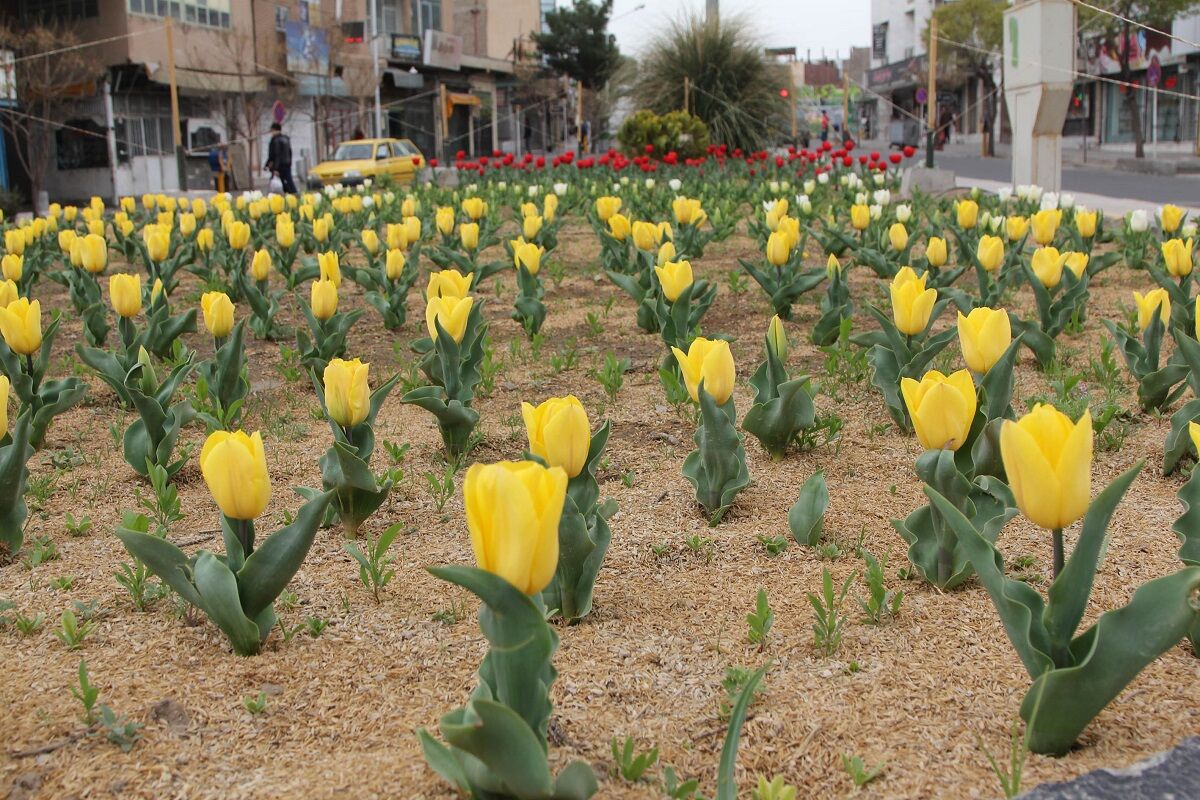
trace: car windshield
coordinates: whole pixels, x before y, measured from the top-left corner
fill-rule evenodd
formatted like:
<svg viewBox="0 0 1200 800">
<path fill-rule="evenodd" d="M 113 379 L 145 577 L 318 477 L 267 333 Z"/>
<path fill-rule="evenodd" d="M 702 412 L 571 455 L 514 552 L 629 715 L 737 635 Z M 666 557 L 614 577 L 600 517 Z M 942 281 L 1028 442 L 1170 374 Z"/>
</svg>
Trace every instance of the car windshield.
<svg viewBox="0 0 1200 800">
<path fill-rule="evenodd" d="M 338 146 L 332 157 L 333 161 L 341 161 L 371 159 L 373 152 L 373 145 L 369 143 L 346 143 Z"/>
</svg>

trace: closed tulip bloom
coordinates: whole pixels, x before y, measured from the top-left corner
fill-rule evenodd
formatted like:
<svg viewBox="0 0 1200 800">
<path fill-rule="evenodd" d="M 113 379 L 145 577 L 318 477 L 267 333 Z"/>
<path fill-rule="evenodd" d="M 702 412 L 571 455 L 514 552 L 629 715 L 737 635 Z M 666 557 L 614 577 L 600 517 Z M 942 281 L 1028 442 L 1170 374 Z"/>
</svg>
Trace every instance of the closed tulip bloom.
<svg viewBox="0 0 1200 800">
<path fill-rule="evenodd" d="M 1017 421 L 1005 420 L 1001 430 L 1000 445 L 1002 460 L 1017 504 L 1024 516 L 1037 525 L 1050 530 L 1065 528 L 1083 516 L 1090 502 L 1093 432 L 1090 411 L 1086 411 L 1076 424 L 1051 405 L 1036 404 L 1032 411 Z"/>
<path fill-rule="evenodd" d="M 904 250 L 908 243 L 909 235 L 904 225 L 898 222 L 890 225 L 888 233 L 890 244 L 893 250 L 900 252 Z"/>
<path fill-rule="evenodd" d="M 777 231 L 784 234 L 788 237 L 789 245 L 790 249 L 795 249 L 798 244 L 800 239 L 799 230 L 799 221 L 791 217 L 784 217 L 780 219 Z"/>
<path fill-rule="evenodd" d="M 603 222 L 608 222 L 610 218 L 620 210 L 622 203 L 621 197 L 605 196 L 598 198 L 595 202 L 595 207 L 598 218 Z"/>
<path fill-rule="evenodd" d="M 402 217 L 412 217 L 417 213 L 418 205 L 415 197 L 410 195 L 405 198 L 401 205 L 401 213 Z"/>
<path fill-rule="evenodd" d="M 579 475 L 586 463 L 591 441 L 590 425 L 587 413 L 580 401 L 573 394 L 562 398 L 554 397 L 548 399 L 536 407 L 527 402 L 522 402 L 522 415 L 528 436 L 529 450 L 532 454 L 541 458 L 551 467 L 561 467 L 570 479 Z"/>
<path fill-rule="evenodd" d="M 463 211 L 473 220 L 477 221 L 486 215 L 487 211 L 487 205 L 480 197 L 467 198 L 463 200 L 461 206 Z"/>
<path fill-rule="evenodd" d="M 851 222 L 853 228 L 860 231 L 866 229 L 870 223 L 871 217 L 870 210 L 868 206 L 864 204 L 855 204 L 850 208 Z"/>
<path fill-rule="evenodd" d="M 406 265 L 406 258 L 404 252 L 399 249 L 389 249 L 387 253 L 385 265 L 386 273 L 389 280 L 397 281 L 403 273 Z"/>
<path fill-rule="evenodd" d="M 147 225 L 143 232 L 147 252 L 151 260 L 157 263 L 165 261 L 169 253 L 170 237 L 170 231 L 158 225 Z"/>
<path fill-rule="evenodd" d="M 832 278 L 842 272 L 843 266 L 836 256 L 831 253 L 827 258 L 826 271 L 828 276 Z"/>
<path fill-rule="evenodd" d="M 405 219 L 404 223 L 406 228 L 407 240 L 409 245 L 419 242 L 421 238 L 422 227 L 421 218 L 414 216 Z"/>
<path fill-rule="evenodd" d="M 1193 447 L 1197 453 L 1200 453 L 1200 424 L 1193 422 L 1189 422 L 1188 430 L 1189 432 L 1189 436 L 1193 444 Z M 5 395 L 7 395 L 7 382 L 5 379 Z M 7 421 L 5 416 L 5 429 L 7 426 Z"/>
<path fill-rule="evenodd" d="M 31 355 L 39 351 L 42 341 L 41 316 L 40 300 L 30 301 L 26 298 L 19 298 L 0 309 L 0 333 L 11 350 L 20 355 Z"/>
<path fill-rule="evenodd" d="M 948 252 L 946 242 L 943 238 L 937 237 L 930 237 L 924 253 L 930 267 L 935 268 L 939 268 L 945 264 L 948 258 Z"/>
<path fill-rule="evenodd" d="M 2 272 L 4 279 L 14 281 L 20 281 L 23 274 L 23 256 L 11 253 L 4 255 L 0 262 L 0 272 Z"/>
<path fill-rule="evenodd" d="M 311 286 L 310 304 L 313 315 L 319 320 L 326 320 L 330 318 L 337 312 L 338 302 L 338 288 L 332 281 L 322 279 L 314 281 Z"/>
<path fill-rule="evenodd" d="M 1094 211 L 1077 210 L 1074 218 L 1077 231 L 1082 238 L 1089 239 L 1095 235 L 1097 226 L 1098 217 L 1098 213 Z"/>
<path fill-rule="evenodd" d="M 672 204 L 673 214 L 677 224 L 697 226 L 701 225 L 707 217 L 699 200 L 694 198 L 676 197 Z"/>
<path fill-rule="evenodd" d="M 1193 266 L 1193 240 L 1189 239 L 1185 241 L 1176 237 L 1162 244 L 1162 251 L 1167 270 L 1173 277 L 1183 277 L 1191 273 Z"/>
<path fill-rule="evenodd" d="M 110 300 L 114 310 L 121 317 L 130 318 L 141 312 L 142 304 L 141 279 L 139 274 L 113 274 L 109 280 L 109 288 Z"/>
<path fill-rule="evenodd" d="M 553 194 L 549 194 L 544 197 L 542 215 L 548 223 L 554 221 L 559 204 L 559 198 Z"/>
<path fill-rule="evenodd" d="M 971 229 L 975 227 L 978 221 L 979 208 L 977 203 L 972 200 L 964 200 L 956 202 L 956 216 L 959 227 L 966 229 Z"/>
<path fill-rule="evenodd" d="M 985 271 L 992 272 L 999 270 L 1003 263 L 1005 257 L 1003 241 L 999 237 L 988 235 L 983 235 L 978 242 L 976 256 L 981 266 Z"/>
<path fill-rule="evenodd" d="M 326 217 L 313 219 L 312 223 L 312 227 L 314 239 L 318 242 L 324 242 L 328 239 L 331 225 L 331 221 Z"/>
<path fill-rule="evenodd" d="M 1033 230 L 1033 235 L 1036 243 L 1043 246 L 1049 245 L 1055 237 L 1062 215 L 1061 209 L 1043 209 L 1034 214 L 1031 221 L 1031 226 Z"/>
<path fill-rule="evenodd" d="M 380 245 L 380 241 L 378 235 L 374 229 L 366 229 L 361 232 L 361 240 L 363 245 L 367 252 L 373 255 L 378 252 Z"/>
<path fill-rule="evenodd" d="M 791 256 L 791 244 L 789 235 L 785 232 L 777 231 L 769 235 L 766 250 L 767 261 L 776 267 L 781 267 L 788 263 Z"/>
<path fill-rule="evenodd" d="M 463 223 L 459 228 L 460 239 L 463 246 L 466 250 L 473 251 L 478 248 L 479 238 L 479 225 L 476 223 Z"/>
<path fill-rule="evenodd" d="M 163 284 L 161 278 L 156 278 L 151 288 L 150 298 L 152 305 L 159 297 L 163 291 Z"/>
<path fill-rule="evenodd" d="M 788 350 L 788 343 L 784 324 L 782 320 L 778 315 L 774 315 L 770 321 L 766 338 L 767 344 L 781 361 L 786 361 Z"/>
<path fill-rule="evenodd" d="M 133 213 L 136 209 L 136 200 L 132 197 L 126 196 L 120 198 L 120 209 L 126 213 Z"/>
<path fill-rule="evenodd" d="M 673 240 L 673 233 L 669 222 L 663 221 L 658 224 L 657 229 L 658 240 L 660 243 L 666 240 Z"/>
<path fill-rule="evenodd" d="M 242 250 L 248 245 L 250 237 L 250 228 L 247 223 L 239 221 L 234 221 L 229 227 L 228 238 L 230 247 L 236 250 Z"/>
<path fill-rule="evenodd" d="M 5 307 L 18 299 L 19 295 L 18 288 L 15 282 L 8 280 L 0 281 L 0 308 Z"/>
<path fill-rule="evenodd" d="M 911 417 L 918 441 L 928 450 L 950 449 L 957 450 L 966 442 L 977 409 L 977 396 L 971 374 L 965 369 L 946 376 L 935 369 L 924 375 L 920 382 L 908 377 L 901 379 L 900 390 Z"/>
<path fill-rule="evenodd" d="M 1011 325 L 1007 310 L 981 307 L 973 309 L 966 317 L 959 311 L 957 326 L 960 346 L 964 360 L 971 371 L 981 374 L 988 372 L 1007 350 L 1011 342 Z"/>
<path fill-rule="evenodd" d="M 214 233 L 212 229 L 208 228 L 204 228 L 197 233 L 196 240 L 197 247 L 203 252 L 210 252 L 214 246 Z"/>
<path fill-rule="evenodd" d="M 7 376 L 0 375 L 0 435 L 7 431 L 8 427 L 8 408 L 11 385 Z"/>
<path fill-rule="evenodd" d="M 262 439 L 259 432 L 248 435 L 243 431 L 215 431 L 206 439 L 199 457 L 201 471 L 210 492 L 223 514 L 230 519 L 253 520 L 263 513 L 271 497 L 271 486 Z"/>
<path fill-rule="evenodd" d="M 272 214 L 278 214 L 282 212 L 285 205 L 285 201 L 283 195 L 271 194 L 267 199 L 270 210 Z"/>
<path fill-rule="evenodd" d="M 1062 270 L 1065 263 L 1065 256 L 1053 247 L 1041 247 L 1034 251 L 1031 261 L 1031 267 L 1040 282 L 1047 288 L 1052 288 L 1058 285 L 1061 280 Z"/>
<path fill-rule="evenodd" d="M 190 213 L 185 213 L 180 215 L 179 220 L 179 228 L 181 235 L 189 239 L 195 231 L 197 226 L 196 217 Z"/>
<path fill-rule="evenodd" d="M 461 343 L 465 335 L 469 317 L 473 304 L 474 298 L 468 295 L 463 297 L 430 297 L 427 302 L 426 315 L 427 327 L 432 338 L 436 340 L 438 336 L 435 320 L 453 338 L 456 343 Z"/>
<path fill-rule="evenodd" d="M 540 268 L 540 260 L 544 253 L 544 249 L 532 243 L 526 242 L 514 249 L 514 266 L 519 270 L 522 266 L 532 275 L 536 275 Z"/>
<path fill-rule="evenodd" d="M 543 218 L 539 215 L 531 215 L 523 218 L 522 223 L 522 228 L 523 234 L 527 239 L 531 239 L 537 236 L 543 226 Z"/>
<path fill-rule="evenodd" d="M 692 285 L 694 279 L 692 267 L 688 260 L 681 260 L 677 262 L 669 262 L 662 266 L 655 266 L 655 272 L 659 280 L 664 295 L 669 302 L 675 302 L 683 291 Z"/>
<path fill-rule="evenodd" d="M 93 234 L 103 236 L 105 232 L 106 226 L 104 219 L 100 218 L 87 221 L 87 230 L 89 234 Z"/>
<path fill-rule="evenodd" d="M 5 232 L 5 248 L 8 253 L 19 255 L 23 255 L 25 248 L 25 239 L 23 234 L 18 230 L 10 229 Z"/>
<path fill-rule="evenodd" d="M 736 377 L 736 367 L 728 342 L 721 340 L 711 340 L 698 336 L 691 344 L 687 353 L 676 347 L 672 347 L 689 393 L 693 401 L 699 401 L 699 389 L 702 381 L 705 390 L 718 405 L 723 405 L 732 395 Z"/>
<path fill-rule="evenodd" d="M 272 262 L 271 255 L 268 249 L 264 248 L 256 251 L 251 261 L 251 271 L 253 279 L 259 282 L 268 280 L 272 266 Z"/>
<path fill-rule="evenodd" d="M 370 409 L 370 392 L 368 383 L 369 363 L 363 363 L 360 359 L 346 360 L 335 358 L 326 366 L 323 376 L 326 406 L 331 419 L 343 428 L 352 428 L 367 419 Z"/>
<path fill-rule="evenodd" d="M 463 490 L 467 524 L 477 565 L 484 570 L 499 576 L 526 595 L 537 595 L 551 582 L 557 569 L 559 550 L 558 528 L 565 500 L 568 478 L 562 467 L 546 467 L 531 461 L 472 464 L 466 475 Z"/>
<path fill-rule="evenodd" d="M 928 325 L 937 297 L 937 290 L 926 287 L 926 273 L 918 277 L 912 269 L 906 266 L 899 271 L 889 287 L 894 321 L 898 330 L 905 335 L 915 335 L 923 332 Z"/>
<path fill-rule="evenodd" d="M 632 223 L 632 235 L 635 246 L 640 250 L 649 251 L 655 249 L 658 244 L 658 235 L 657 226 L 653 223 L 642 221 L 637 221 Z"/>
<path fill-rule="evenodd" d="M 656 264 L 661 266 L 676 259 L 676 249 L 672 241 L 665 241 L 659 248 L 656 260 Z"/>
<path fill-rule="evenodd" d="M 1018 216 L 1008 216 L 1005 221 L 1007 238 L 1011 242 L 1019 241 L 1025 236 L 1029 229 L 1029 221 L 1026 217 Z"/>
<path fill-rule="evenodd" d="M 408 248 L 407 227 L 404 223 L 396 223 L 394 224 L 388 224 L 385 229 L 387 245 L 389 249 L 404 250 Z"/>
<path fill-rule="evenodd" d="M 1072 251 L 1063 254 L 1064 258 L 1064 266 L 1072 272 L 1076 278 L 1082 278 L 1086 271 L 1089 260 L 1089 256 L 1085 253 Z"/>
<path fill-rule="evenodd" d="M 619 241 L 623 241 L 629 237 L 631 232 L 631 226 L 629 220 L 624 216 L 620 214 L 613 214 L 608 220 L 608 225 L 611 235 Z"/>
<path fill-rule="evenodd" d="M 454 269 L 444 269 L 437 272 L 430 273 L 426 293 L 428 298 L 441 297 L 464 297 L 469 294 L 473 280 L 474 273 L 463 274 Z"/>
<path fill-rule="evenodd" d="M 453 208 L 449 207 L 439 207 L 436 212 L 435 219 L 437 229 L 442 235 L 447 236 L 453 231 L 455 222 L 455 213 Z"/>
<path fill-rule="evenodd" d="M 68 254 L 72 245 L 77 237 L 77 233 L 72 229 L 64 229 L 58 233 L 57 241 L 61 251 Z M 11 253 L 19 254 L 23 254 L 25 241 L 23 237 L 20 237 L 21 243 L 18 248 L 13 246 L 14 242 L 6 240 L 8 245 L 6 249 Z"/>
<path fill-rule="evenodd" d="M 194 198 L 191 203 L 192 214 L 198 219 L 203 219 L 207 213 L 207 203 L 201 198 Z"/>
<path fill-rule="evenodd" d="M 77 237 L 73 242 L 70 250 L 69 257 L 70 262 L 73 266 L 83 268 L 83 237 Z"/>
<path fill-rule="evenodd" d="M 340 288 L 342 277 L 338 255 L 335 251 L 329 251 L 318 254 L 318 262 L 321 279 L 331 281 L 336 287 Z"/>
<path fill-rule="evenodd" d="M 218 291 L 205 292 L 201 298 L 201 308 L 206 329 L 215 339 L 222 339 L 228 336 L 234 325 L 234 305 L 226 293 Z"/>
<path fill-rule="evenodd" d="M 1160 219 L 1162 230 L 1167 233 L 1173 233 L 1178 230 L 1183 220 L 1185 213 L 1182 209 L 1174 205 L 1167 204 L 1163 206 L 1160 211 Z"/>
<path fill-rule="evenodd" d="M 1156 288 L 1143 295 L 1135 290 L 1132 294 L 1137 310 L 1139 330 L 1145 330 L 1152 322 L 1156 313 L 1165 325 L 1169 322 L 1171 313 L 1171 306 L 1169 294 L 1162 288 Z"/>
</svg>

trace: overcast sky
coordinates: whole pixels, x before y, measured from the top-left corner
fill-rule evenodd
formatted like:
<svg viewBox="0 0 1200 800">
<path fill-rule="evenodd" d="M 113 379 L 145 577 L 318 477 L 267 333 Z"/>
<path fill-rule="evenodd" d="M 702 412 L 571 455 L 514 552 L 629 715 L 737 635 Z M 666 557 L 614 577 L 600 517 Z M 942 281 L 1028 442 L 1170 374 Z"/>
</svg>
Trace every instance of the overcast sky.
<svg viewBox="0 0 1200 800">
<path fill-rule="evenodd" d="M 722 15 L 744 15 L 766 46 L 781 47 L 796 46 L 799 59 L 804 57 L 810 48 L 813 59 L 819 58 L 823 48 L 827 56 L 846 57 L 851 46 L 866 46 L 870 39 L 870 3 L 865 0 L 845 0 L 839 4 L 805 3 L 796 0 L 719 0 Z M 690 10 L 703 13 L 706 0 L 615 0 L 610 29 L 616 36 L 622 53 L 636 56 L 644 45 L 670 20 Z M 558 0 L 559 5 L 567 5 L 567 0 Z"/>
</svg>

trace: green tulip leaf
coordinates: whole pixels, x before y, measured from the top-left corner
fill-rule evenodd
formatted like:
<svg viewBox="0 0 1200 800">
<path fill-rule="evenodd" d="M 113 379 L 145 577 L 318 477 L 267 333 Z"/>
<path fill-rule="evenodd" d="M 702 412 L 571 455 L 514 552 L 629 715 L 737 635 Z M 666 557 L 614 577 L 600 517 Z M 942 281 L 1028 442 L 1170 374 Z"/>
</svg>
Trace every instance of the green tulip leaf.
<svg viewBox="0 0 1200 800">
<path fill-rule="evenodd" d="M 583 761 L 573 761 L 562 770 L 555 780 L 553 792 L 554 800 L 587 800 L 597 793 L 598 787 L 597 781 L 591 766 Z"/>
<path fill-rule="evenodd" d="M 200 596 L 198 605 L 227 636 L 236 654 L 244 656 L 254 655 L 259 652 L 262 639 L 260 630 L 256 623 L 245 614 L 239 596 L 238 579 L 225 563 L 207 551 L 201 551 L 197 556 L 193 569 L 195 592 Z"/>
<path fill-rule="evenodd" d="M 453 751 L 433 738 L 423 727 L 416 732 L 421 745 L 423 754 L 430 767 L 445 780 L 455 786 L 461 794 L 467 795 L 471 793 L 472 789 L 466 774 Z"/>
<path fill-rule="evenodd" d="M 516 798 L 535 800 L 550 797 L 553 791 L 553 784 L 545 753 L 536 736 L 526 723 L 515 711 L 501 703 L 488 700 L 475 699 L 468 706 L 469 718 L 459 722 L 444 716 L 440 723 L 441 732 L 450 744 L 478 759 L 504 788 L 506 794 Z"/>
<path fill-rule="evenodd" d="M 1185 510 L 1178 518 L 1171 529 L 1183 540 L 1178 556 L 1184 563 L 1193 566 L 1200 566 L 1200 469 L 1193 469 L 1189 479 L 1179 491 L 1177 497 Z"/>
<path fill-rule="evenodd" d="M 728 728 L 721 752 L 718 771 L 716 800 L 737 800 L 738 794 L 736 779 L 736 764 L 741 732 L 749 707 L 759 684 L 773 663 L 769 662 L 751 675 L 737 697 L 730 712 Z"/>
<path fill-rule="evenodd" d="M 705 391 L 702 380 L 698 390 L 701 409 L 701 422 L 693 438 L 698 448 L 685 458 L 682 473 L 694 486 L 697 500 L 709 516 L 710 527 L 718 524 L 738 493 L 748 486 L 750 481 L 745 461 L 745 452 L 734 423 L 735 413 L 731 399 L 723 406 L 718 406 L 712 396 Z"/>
<path fill-rule="evenodd" d="M 10 556 L 15 554 L 20 550 L 24 537 L 24 527 L 29 513 L 24 499 L 28 474 L 28 461 L 35 452 L 30 444 L 31 420 L 29 411 L 20 415 L 13 430 L 11 441 L 0 448 L 0 549 Z"/>
<path fill-rule="evenodd" d="M 818 470 L 804 483 L 797 500 L 790 508 L 788 514 L 788 523 L 790 531 L 798 544 L 816 547 L 819 543 L 823 531 L 824 515 L 830 500 L 827 484 L 823 471 Z"/>
<path fill-rule="evenodd" d="M 255 618 L 276 599 L 299 569 L 307 555 L 328 505 L 332 499 L 332 492 L 327 492 L 304 504 L 299 510 L 292 524 L 266 537 L 262 542 L 246 559 L 236 575 L 244 616 Z"/>
</svg>

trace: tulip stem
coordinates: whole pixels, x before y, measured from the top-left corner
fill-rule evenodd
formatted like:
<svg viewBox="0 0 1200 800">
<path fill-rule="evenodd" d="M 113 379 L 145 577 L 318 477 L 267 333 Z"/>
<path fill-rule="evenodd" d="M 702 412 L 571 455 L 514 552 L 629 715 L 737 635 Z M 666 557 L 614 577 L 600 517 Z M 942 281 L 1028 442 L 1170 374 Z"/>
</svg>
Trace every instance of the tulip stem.
<svg viewBox="0 0 1200 800">
<path fill-rule="evenodd" d="M 26 365 L 28 373 L 33 382 L 33 391 L 35 395 L 39 388 L 39 383 L 37 375 L 35 374 L 34 365 L 32 354 L 26 354 Z"/>
<path fill-rule="evenodd" d="M 1062 571 L 1064 566 L 1064 546 L 1062 528 L 1053 529 L 1053 576 L 1056 579 Z"/>
</svg>

